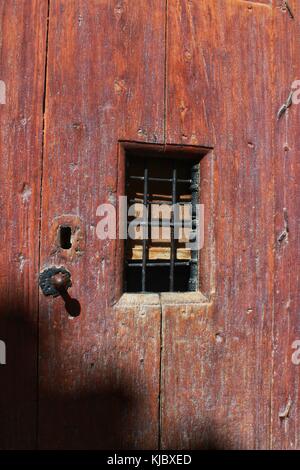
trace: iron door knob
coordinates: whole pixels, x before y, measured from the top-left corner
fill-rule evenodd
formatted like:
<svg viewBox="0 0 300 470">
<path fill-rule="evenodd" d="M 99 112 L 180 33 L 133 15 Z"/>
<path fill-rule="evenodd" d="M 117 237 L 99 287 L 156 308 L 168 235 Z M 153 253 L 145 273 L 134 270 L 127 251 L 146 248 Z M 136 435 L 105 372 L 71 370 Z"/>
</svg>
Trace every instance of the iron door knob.
<svg viewBox="0 0 300 470">
<path fill-rule="evenodd" d="M 46 269 L 40 273 L 39 278 L 39 284 L 42 291 L 45 296 L 57 297 L 61 295 L 66 294 L 68 289 L 72 286 L 71 274 L 66 268 L 62 267 L 52 267 Z"/>
<path fill-rule="evenodd" d="M 58 291 L 62 291 L 67 289 L 69 283 L 70 277 L 69 275 L 65 273 L 60 272 L 51 276 L 50 280 L 52 284 Z"/>
</svg>

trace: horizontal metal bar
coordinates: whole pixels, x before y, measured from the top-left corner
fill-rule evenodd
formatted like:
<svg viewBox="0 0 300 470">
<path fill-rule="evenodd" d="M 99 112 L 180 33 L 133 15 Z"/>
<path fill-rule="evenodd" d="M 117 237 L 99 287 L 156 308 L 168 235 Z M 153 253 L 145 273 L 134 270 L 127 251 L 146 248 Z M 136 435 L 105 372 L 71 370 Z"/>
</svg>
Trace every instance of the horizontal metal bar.
<svg viewBox="0 0 300 470">
<path fill-rule="evenodd" d="M 154 177 L 150 177 L 149 176 L 148 181 L 167 182 L 171 182 L 173 181 L 172 178 L 166 178 Z M 190 179 L 176 179 L 177 183 L 183 183 L 188 184 L 192 183 L 192 180 Z M 143 181 L 145 177 L 141 176 L 136 176 L 130 175 L 129 178 L 132 179 Z"/>
<path fill-rule="evenodd" d="M 172 205 L 174 204 L 170 201 L 156 200 L 151 200 L 153 201 L 148 201 L 148 204 L 151 205 L 159 204 L 161 205 L 165 204 L 166 205 Z M 139 204 L 137 203 L 143 204 L 143 199 L 130 199 L 129 202 L 134 204 L 135 203 Z M 182 205 L 191 205 L 191 201 L 183 202 L 184 201 L 179 201 L 175 204 Z"/>
<path fill-rule="evenodd" d="M 159 263 L 151 262 L 147 262 L 146 266 L 149 267 L 170 267 L 170 262 L 157 262 Z M 192 260 L 188 261 L 179 261 L 175 262 L 175 266 L 178 267 L 185 266 L 189 266 L 195 262 Z M 144 265 L 140 262 L 136 263 L 127 261 L 126 263 L 128 267 L 141 267 Z"/>
<path fill-rule="evenodd" d="M 188 228 L 192 228 L 192 223 L 191 221 L 183 220 L 179 222 L 170 222 L 170 220 L 162 220 L 156 219 L 158 220 L 153 220 L 149 222 L 143 221 L 138 221 L 136 222 L 136 226 L 141 226 L 162 227 L 175 227 Z M 132 223 L 135 219 L 129 223 Z"/>
</svg>

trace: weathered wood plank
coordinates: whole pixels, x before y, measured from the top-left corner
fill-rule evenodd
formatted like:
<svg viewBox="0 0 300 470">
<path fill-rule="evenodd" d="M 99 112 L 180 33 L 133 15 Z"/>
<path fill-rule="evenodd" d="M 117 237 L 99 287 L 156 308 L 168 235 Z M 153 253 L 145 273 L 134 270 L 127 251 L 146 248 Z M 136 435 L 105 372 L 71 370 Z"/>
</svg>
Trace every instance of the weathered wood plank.
<svg viewBox="0 0 300 470">
<path fill-rule="evenodd" d="M 0 449 L 29 449 L 34 448 L 36 440 L 37 368 L 37 345 L 36 330 L 38 299 L 37 275 L 38 269 L 40 199 L 40 188 L 42 145 L 44 75 L 45 62 L 47 13 L 47 0 L 0 0 L 0 78 L 6 86 L 6 104 L 0 104 L 0 185 L 1 189 L 0 204 L 1 236 L 0 267 L 0 339 L 6 341 L 7 355 L 7 364 L 0 367 Z"/>
<path fill-rule="evenodd" d="M 185 2 L 170 0 L 168 15 L 168 50 L 167 141 L 214 146 L 214 177 L 210 186 L 204 182 L 213 199 L 215 254 L 215 294 L 211 295 L 211 303 L 206 307 L 165 307 L 163 313 L 164 336 L 163 359 L 162 447 L 167 448 L 269 448 L 270 436 L 271 346 L 272 326 L 274 244 L 273 221 L 272 92 L 273 81 L 272 30 L 272 9 L 253 3 L 252 8 L 244 1 Z M 211 266 L 202 266 L 202 270 L 210 270 Z M 210 219 L 210 214 L 206 214 L 206 221 Z M 176 366 L 177 374 L 171 373 Z"/>
<path fill-rule="evenodd" d="M 292 356 L 296 351 L 293 347 L 294 342 L 300 339 L 300 325 L 299 321 L 300 301 L 300 282 L 299 278 L 300 250 L 299 240 L 300 234 L 299 220 L 300 216 L 299 202 L 300 198 L 300 166 L 299 162 L 300 152 L 299 138 L 300 112 L 299 105 L 293 104 L 276 123 L 274 133 L 275 177 L 275 250 L 274 325 L 274 342 L 273 347 L 274 365 L 272 399 L 272 444 L 274 449 L 300 449 L 299 423 L 300 415 L 299 387 L 300 383 L 300 366 Z M 274 73 L 276 77 L 274 84 L 274 114 L 278 111 L 282 104 L 286 102 L 294 80 L 300 79 L 299 70 L 300 63 L 299 56 L 300 38 L 299 34 L 300 18 L 300 4 L 295 1 L 288 1 L 294 13 L 294 21 L 277 9 L 274 16 L 274 30 L 277 34 L 274 38 Z"/>
<path fill-rule="evenodd" d="M 148 314 L 142 304 L 139 308 L 112 307 L 119 297 L 122 267 L 115 241 L 99 241 L 95 229 L 99 219 L 96 215 L 98 204 L 111 202 L 116 205 L 123 172 L 118 157 L 118 139 L 152 142 L 163 141 L 164 129 L 164 50 L 165 0 L 151 0 L 147 2 L 111 1 L 55 0 L 51 2 L 46 113 L 45 151 L 43 184 L 41 265 L 63 264 L 72 272 L 73 286 L 70 292 L 81 304 L 81 314 L 77 318 L 69 319 L 61 299 L 52 300 L 41 297 L 40 331 L 41 339 L 40 364 L 40 447 L 45 448 L 150 448 L 158 445 L 158 415 L 160 336 L 160 313 L 155 306 Z M 72 259 L 55 247 L 57 216 L 62 222 L 65 214 L 75 215 L 85 242 Z"/>
<path fill-rule="evenodd" d="M 256 4 L 260 4 L 267 5 L 271 7 L 273 3 L 273 0 L 242 0 L 248 2 L 250 4 L 248 8 L 251 8 L 253 3 Z"/>
</svg>

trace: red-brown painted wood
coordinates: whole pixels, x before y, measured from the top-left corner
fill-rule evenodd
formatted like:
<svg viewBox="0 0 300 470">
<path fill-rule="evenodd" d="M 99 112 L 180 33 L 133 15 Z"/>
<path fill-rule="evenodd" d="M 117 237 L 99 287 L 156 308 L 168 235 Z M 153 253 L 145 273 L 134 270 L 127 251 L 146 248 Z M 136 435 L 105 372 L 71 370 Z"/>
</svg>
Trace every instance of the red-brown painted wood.
<svg viewBox="0 0 300 470">
<path fill-rule="evenodd" d="M 289 95 L 292 82 L 299 78 L 299 28 L 300 8 L 296 0 L 289 0 L 293 18 L 280 0 L 201 0 L 150 0 L 146 2 L 127 0 L 50 0 L 48 48 L 46 44 L 48 1 L 1 0 L 0 5 L 0 79 L 7 84 L 7 103 L 0 106 L 0 170 L 3 246 L 0 255 L 0 339 L 7 342 L 7 366 L 0 366 L 0 449 L 35 448 L 37 434 L 39 448 L 63 449 L 110 448 L 167 448 L 299 449 L 299 365 L 292 363 L 293 342 L 300 339 L 298 316 L 300 306 L 298 270 L 299 260 L 299 108 L 293 104 L 279 121 L 276 114 Z M 208 147 L 201 161 L 201 201 L 205 206 L 205 245 L 200 256 L 200 280 L 203 296 L 124 296 L 121 300 L 123 247 L 118 241 L 100 241 L 96 235 L 98 205 L 109 201 L 117 206 L 117 196 L 124 193 L 124 148 L 131 146 L 127 141 Z M 39 268 L 62 264 L 73 274 L 70 295 L 80 303 L 81 313 L 76 317 L 69 316 L 62 299 L 45 298 L 37 288 Z M 64 223 L 73 229 L 72 249 L 63 252 L 58 246 L 57 230 Z M 43 102 L 45 97 L 45 130 L 43 143 Z M 44 97 L 46 52 L 47 56 L 47 85 Z M 41 215 L 41 236 L 39 253 L 39 216 Z M 39 330 L 39 352 L 37 358 L 37 326 Z"/>
<path fill-rule="evenodd" d="M 250 0 L 243 0 L 249 2 L 250 5 L 247 7 L 250 8 L 253 6 L 250 4 L 254 3 L 257 4 L 261 4 L 266 5 L 271 7 L 273 3 L 273 0 L 254 0 L 256 1 Z"/>
<path fill-rule="evenodd" d="M 300 246 L 300 229 L 299 224 L 300 210 L 299 206 L 300 194 L 299 182 L 300 176 L 300 166 L 299 162 L 300 152 L 299 140 L 300 106 L 294 103 L 276 124 L 274 131 L 275 181 L 275 242 L 274 246 L 275 256 L 274 313 L 273 365 L 272 416 L 272 446 L 276 449 L 300 449 L 299 437 L 300 403 L 299 391 L 300 365 L 292 362 L 292 356 L 296 351 L 293 347 L 293 343 L 300 340 L 300 324 L 299 320 L 300 304 L 299 282 Z M 274 73 L 276 77 L 274 84 L 274 107 L 276 112 L 285 103 L 290 92 L 293 81 L 300 79 L 299 67 L 300 63 L 299 58 L 300 39 L 299 35 L 300 19 L 300 4 L 296 1 L 288 1 L 294 14 L 294 21 L 280 10 L 276 10 L 274 17 L 274 29 L 276 36 L 274 43 L 274 56 L 276 60 L 274 64 Z"/>
<path fill-rule="evenodd" d="M 162 447 L 167 448 L 268 448 L 270 437 L 270 401 L 272 356 L 273 258 L 274 239 L 273 226 L 273 174 L 272 131 L 275 120 L 272 99 L 273 80 L 272 27 L 273 10 L 257 3 L 249 4 L 243 1 L 190 1 L 168 0 L 167 142 L 172 142 L 214 146 L 214 168 L 210 187 L 204 182 L 212 198 L 205 220 L 208 224 L 213 210 L 213 230 L 215 257 L 215 265 L 202 266 L 202 271 L 215 272 L 207 305 L 164 307 L 163 314 Z"/>
<path fill-rule="evenodd" d="M 160 311 L 156 307 L 148 312 L 146 307 L 114 307 L 120 295 L 116 272 L 122 272 L 122 262 L 116 250 L 119 244 L 112 241 L 101 241 L 96 237 L 97 207 L 102 203 L 112 202 L 116 207 L 119 186 L 118 139 L 151 142 L 162 141 L 164 129 L 164 49 L 165 1 L 153 0 L 148 2 L 79 0 L 73 1 L 53 0 L 50 11 L 46 110 L 45 153 L 43 171 L 42 226 L 41 241 L 41 269 L 48 265 L 62 264 L 72 272 L 73 286 L 69 293 L 81 303 L 81 314 L 76 318 L 69 318 L 61 298 L 54 300 L 40 296 L 40 402 L 39 423 L 41 448 L 155 448 L 158 443 L 158 427 L 160 339 Z M 70 214 L 76 218 L 71 224 L 80 228 L 80 236 L 83 240 L 78 253 L 64 254 L 54 247 L 58 220 L 62 224 L 65 215 L 70 224 Z"/>
<path fill-rule="evenodd" d="M 29 449 L 35 447 L 36 437 L 37 369 L 37 351 L 36 328 L 38 300 L 37 274 L 38 270 L 40 198 L 42 143 L 44 77 L 46 46 L 47 0 L 1 0 L 0 5 L 0 79 L 6 83 L 6 104 L 0 104 L 0 185 L 1 189 L 0 210 L 1 232 L 0 271 L 0 339 L 6 342 L 7 364 L 0 366 L 0 449 Z"/>
</svg>

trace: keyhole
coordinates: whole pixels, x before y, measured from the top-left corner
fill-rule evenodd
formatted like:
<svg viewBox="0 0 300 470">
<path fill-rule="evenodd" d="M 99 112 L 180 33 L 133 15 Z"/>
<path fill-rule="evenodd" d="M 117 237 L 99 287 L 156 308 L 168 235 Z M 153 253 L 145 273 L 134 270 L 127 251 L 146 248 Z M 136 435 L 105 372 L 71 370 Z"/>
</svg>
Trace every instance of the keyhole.
<svg viewBox="0 0 300 470">
<path fill-rule="evenodd" d="M 59 237 L 60 241 L 60 245 L 62 249 L 69 249 L 72 247 L 71 238 L 72 230 L 71 232 L 71 227 L 67 226 L 61 226 L 60 229 L 60 235 Z"/>
</svg>

